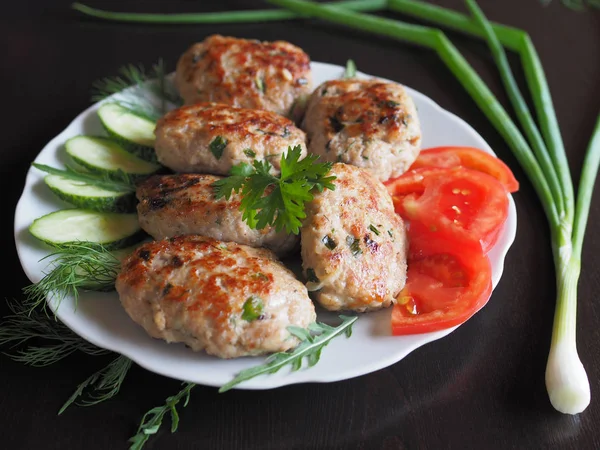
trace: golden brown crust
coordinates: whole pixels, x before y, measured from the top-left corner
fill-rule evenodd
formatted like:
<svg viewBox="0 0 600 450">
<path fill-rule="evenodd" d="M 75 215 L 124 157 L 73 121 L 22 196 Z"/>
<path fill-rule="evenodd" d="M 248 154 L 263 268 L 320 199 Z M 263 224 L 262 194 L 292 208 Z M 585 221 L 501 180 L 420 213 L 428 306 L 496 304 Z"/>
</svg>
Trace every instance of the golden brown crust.
<svg viewBox="0 0 600 450">
<path fill-rule="evenodd" d="M 306 208 L 307 217 L 301 230 L 302 262 L 305 275 L 310 268 L 317 281 L 310 285 L 309 290 L 314 290 L 317 301 L 325 308 L 331 310 L 352 310 L 360 312 L 386 307 L 393 303 L 404 285 L 406 276 L 406 255 L 405 226 L 401 219 L 394 211 L 391 199 L 383 184 L 366 171 L 347 164 L 338 163 L 333 165 L 330 174 L 336 176 L 334 191 L 326 190 L 316 195 Z"/>
<path fill-rule="evenodd" d="M 229 199 L 215 199 L 213 183 L 223 178 L 222 177 L 204 174 L 182 174 L 154 175 L 137 184 L 136 195 L 139 201 L 137 207 L 140 226 L 157 240 L 180 235 L 201 235 L 224 241 L 230 241 L 254 247 L 267 247 L 280 256 L 288 254 L 297 247 L 299 237 L 282 232 L 277 232 L 272 226 L 258 230 L 250 228 L 242 218 L 242 213 L 239 209 L 241 201 L 241 195 L 233 192 Z"/>
<path fill-rule="evenodd" d="M 145 243 L 138 248 L 124 261 L 116 282 L 116 288 L 125 311 L 153 337 L 164 339 L 168 342 L 184 342 L 194 350 L 201 350 L 225 358 L 285 351 L 297 345 L 297 340 L 290 336 L 286 326 L 293 325 L 305 328 L 316 318 L 314 307 L 303 285 L 275 257 L 270 251 L 198 236 L 181 236 L 174 238 Z M 261 302 L 260 309 L 253 311 L 257 316 L 247 316 L 246 303 L 254 298 Z"/>
<path fill-rule="evenodd" d="M 210 101 L 228 104 L 235 106 L 270 110 L 284 115 L 288 113 L 295 99 L 301 95 L 310 93 L 312 89 L 312 80 L 309 57 L 302 49 L 284 41 L 267 42 L 216 35 L 211 35 L 201 42 L 193 45 L 181 56 L 177 64 L 176 75 L 176 84 L 185 103 L 190 104 L 203 101 Z"/>
<path fill-rule="evenodd" d="M 277 175 L 282 154 L 290 147 L 300 146 L 302 155 L 306 154 L 306 134 L 290 120 L 271 111 L 243 108 L 208 102 L 202 102 L 192 105 L 183 106 L 169 112 L 159 119 L 155 131 L 155 149 L 160 163 L 176 172 L 191 172 L 227 175 L 234 165 L 244 162 L 250 164 L 255 160 L 267 160 L 272 166 L 272 173 Z"/>
<path fill-rule="evenodd" d="M 202 102 L 191 105 L 185 106 L 172 110 L 159 119 L 157 123 L 157 130 L 172 128 L 196 128 L 198 123 L 210 124 L 210 134 L 214 136 L 228 136 L 234 134 L 240 136 L 252 132 L 260 134 L 266 142 L 275 141 L 277 137 L 291 136 L 292 131 L 297 129 L 290 119 L 268 111 L 239 108 L 233 109 L 230 105 L 207 102 Z M 234 112 L 235 120 L 230 120 Z"/>
<path fill-rule="evenodd" d="M 420 124 L 414 103 L 402 85 L 390 81 L 375 79 L 346 79 L 325 81 L 311 95 L 304 118 L 304 126 L 309 142 L 309 152 L 320 155 L 323 160 L 334 162 L 342 162 L 366 169 L 382 181 L 401 175 L 417 157 L 421 147 L 421 135 Z"/>
</svg>

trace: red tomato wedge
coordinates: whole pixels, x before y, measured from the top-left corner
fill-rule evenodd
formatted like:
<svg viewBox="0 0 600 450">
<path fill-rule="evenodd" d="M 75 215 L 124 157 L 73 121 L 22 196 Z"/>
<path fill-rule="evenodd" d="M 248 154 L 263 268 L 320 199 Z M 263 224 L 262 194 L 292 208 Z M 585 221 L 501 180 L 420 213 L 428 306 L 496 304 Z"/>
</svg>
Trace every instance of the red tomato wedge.
<svg viewBox="0 0 600 450">
<path fill-rule="evenodd" d="M 449 328 L 463 323 L 483 307 L 489 299 L 492 291 L 491 270 L 489 259 L 483 252 L 480 246 L 475 243 L 463 243 L 441 238 L 434 233 L 430 233 L 422 227 L 411 224 L 409 230 L 409 252 L 407 282 L 392 310 L 391 326 L 393 335 L 404 335 L 430 332 Z"/>
<path fill-rule="evenodd" d="M 500 230 L 507 218 L 509 202 L 506 189 L 497 179 L 482 172 L 458 167 L 445 169 L 429 168 L 411 170 L 388 185 L 388 189 L 392 194 L 396 210 L 401 216 L 411 222 L 418 222 L 441 237 L 458 241 L 479 241 L 485 253 L 496 243 Z"/>
<path fill-rule="evenodd" d="M 474 170 L 480 171 L 492 176 L 500 181 L 506 188 L 510 192 L 516 192 L 519 188 L 519 184 L 511 170 L 504 162 L 495 156 L 480 149 L 472 147 L 452 146 L 444 146 L 425 149 L 421 151 L 418 157 L 409 169 L 432 168 L 447 168 L 459 166 Z"/>
</svg>

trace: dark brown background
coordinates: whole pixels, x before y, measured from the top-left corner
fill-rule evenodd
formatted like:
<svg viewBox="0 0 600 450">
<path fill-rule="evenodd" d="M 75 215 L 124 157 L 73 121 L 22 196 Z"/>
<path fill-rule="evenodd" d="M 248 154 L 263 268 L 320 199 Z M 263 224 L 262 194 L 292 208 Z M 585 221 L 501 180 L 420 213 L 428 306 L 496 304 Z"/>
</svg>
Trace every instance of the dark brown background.
<svg viewBox="0 0 600 450">
<path fill-rule="evenodd" d="M 566 416 L 553 411 L 545 392 L 544 373 L 550 338 L 555 290 L 547 224 L 533 191 L 506 145 L 433 52 L 309 19 L 267 24 L 162 26 L 115 24 L 85 18 L 70 10 L 68 1 L 21 0 L 3 4 L 0 20 L 0 45 L 4 62 L 0 77 L 0 86 L 4 86 L 1 179 L 5 210 L 1 236 L 4 255 L 3 287 L 6 298 L 22 298 L 21 289 L 29 283 L 18 262 L 13 239 L 12 217 L 30 163 L 45 144 L 89 104 L 89 87 L 95 79 L 114 74 L 121 65 L 133 62 L 149 66 L 162 56 L 171 70 L 186 47 L 212 33 L 267 40 L 286 39 L 304 48 L 313 60 L 342 64 L 351 57 L 362 71 L 399 81 L 426 94 L 471 124 L 512 168 L 522 185 L 515 197 L 518 214 L 518 235 L 507 257 L 504 275 L 486 308 L 446 338 L 422 347 L 392 367 L 358 378 L 330 384 L 295 385 L 268 391 L 235 391 L 219 395 L 214 388 L 197 386 L 188 407 L 181 410 L 180 430 L 171 436 L 166 420 L 163 430 L 148 443 L 147 448 L 208 449 L 314 449 L 345 448 L 368 449 L 491 449 L 600 448 L 600 400 L 600 331 L 599 280 L 600 242 L 596 228 L 600 218 L 600 191 L 595 194 L 585 246 L 579 293 L 578 348 L 592 385 L 592 404 L 579 416 Z M 116 398 L 92 408 L 72 408 L 59 418 L 57 411 L 79 383 L 104 364 L 106 359 L 74 355 L 60 364 L 46 368 L 29 368 L 0 355 L 0 447 L 7 449 L 123 449 L 145 412 L 179 390 L 179 383 L 134 366 Z M 556 1 L 544 8 L 538 0 L 479 0 L 490 19 L 526 29 L 531 35 L 545 67 L 575 179 L 600 105 L 600 11 L 572 12 Z M 89 5 L 124 10 L 175 12 L 236 9 L 261 6 L 261 2 L 224 1 L 91 1 Z M 505 97 L 484 43 L 449 34 L 502 101 Z M 442 0 L 435 2 L 464 11 L 461 0 Z"/>
</svg>

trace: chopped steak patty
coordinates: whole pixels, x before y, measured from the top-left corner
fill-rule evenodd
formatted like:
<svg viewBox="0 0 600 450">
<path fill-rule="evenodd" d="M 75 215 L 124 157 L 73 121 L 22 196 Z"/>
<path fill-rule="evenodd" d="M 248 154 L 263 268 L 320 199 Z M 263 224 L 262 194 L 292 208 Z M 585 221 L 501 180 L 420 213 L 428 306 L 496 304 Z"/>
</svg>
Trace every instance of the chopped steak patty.
<svg viewBox="0 0 600 450">
<path fill-rule="evenodd" d="M 215 103 L 200 103 L 194 105 L 184 106 L 169 112 L 157 122 L 155 148 L 159 162 L 176 172 L 189 172 L 227 175 L 232 166 L 244 162 L 251 164 L 255 160 L 265 160 L 272 164 L 274 174 L 279 173 L 281 156 L 291 147 L 301 146 L 303 158 L 306 154 L 306 137 L 304 132 L 295 126 L 291 120 L 268 111 L 239 108 Z"/>
<path fill-rule="evenodd" d="M 307 133 L 309 144 L 309 152 L 320 155 L 321 160 L 351 164 L 366 169 L 382 181 L 399 176 L 406 171 L 418 156 L 421 146 L 421 135 L 420 124 L 415 105 L 403 86 L 397 83 L 376 79 L 345 79 L 323 82 L 311 95 L 304 118 L 303 128 Z"/>
<path fill-rule="evenodd" d="M 216 201 L 212 184 L 223 177 L 211 175 L 193 174 L 171 174 L 167 175 L 154 175 L 139 183 L 136 192 L 138 200 L 137 211 L 141 227 L 156 240 L 181 235 L 199 235 L 211 237 L 223 241 L 231 241 L 255 247 L 267 247 L 280 256 L 285 255 L 297 247 L 299 236 L 276 231 L 271 226 L 261 230 L 251 229 L 242 219 L 242 213 L 239 209 L 242 196 L 234 192 L 228 201 L 224 197 Z"/>
<path fill-rule="evenodd" d="M 181 56 L 177 64 L 175 82 L 180 93 L 186 104 L 209 101 L 240 107 L 269 110 L 282 115 L 288 115 L 294 103 L 299 97 L 309 94 L 312 90 L 312 79 L 309 56 L 300 48 L 284 41 L 267 42 L 216 35 L 212 35 L 188 48 Z"/>
<path fill-rule="evenodd" d="M 406 281 L 406 235 L 404 222 L 394 211 L 393 203 L 383 184 L 365 170 L 338 162 L 328 174 L 336 176 L 335 190 L 325 190 L 321 193 L 316 193 L 306 209 L 307 216 L 301 229 L 301 245 L 302 265 L 309 291 L 313 291 L 317 301 L 327 310 L 351 310 L 362 312 L 386 307 L 395 302 Z"/>
<path fill-rule="evenodd" d="M 254 248 L 234 243 L 227 243 L 200 236 L 183 236 L 175 238 L 150 242 L 140 246 L 124 261 L 115 284 L 121 303 L 132 320 L 143 327 L 150 336 L 170 342 L 183 342 L 195 351 L 203 351 L 222 358 L 256 355 L 289 350 L 299 343 L 286 328 L 291 325 L 305 328 L 316 319 L 315 310 L 304 285 L 267 250 Z"/>
</svg>

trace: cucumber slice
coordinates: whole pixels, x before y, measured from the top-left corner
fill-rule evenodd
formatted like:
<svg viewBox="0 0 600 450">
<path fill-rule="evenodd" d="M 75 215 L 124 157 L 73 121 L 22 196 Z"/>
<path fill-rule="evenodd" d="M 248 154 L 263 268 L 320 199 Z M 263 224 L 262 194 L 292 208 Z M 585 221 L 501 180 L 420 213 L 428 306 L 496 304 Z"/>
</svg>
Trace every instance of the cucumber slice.
<svg viewBox="0 0 600 450">
<path fill-rule="evenodd" d="M 125 214 L 101 212 L 83 209 L 75 208 L 55 211 L 34 220 L 29 228 L 30 233 L 38 239 L 50 245 L 55 246 L 67 245 L 74 242 L 88 242 L 94 244 L 100 244 L 109 250 L 125 247 L 141 240 L 144 236 L 139 224 L 137 214 Z"/>
<path fill-rule="evenodd" d="M 154 131 L 156 123 L 146 118 L 139 116 L 126 108 L 114 103 L 104 103 L 98 110 L 98 114 L 103 126 L 109 135 L 120 143 L 128 151 L 143 159 L 153 162 L 157 161 L 154 149 L 155 136 Z"/>
<path fill-rule="evenodd" d="M 135 212 L 136 204 L 136 200 L 135 193 L 130 191 L 116 191 L 108 190 L 80 181 L 71 180 L 58 175 L 47 175 L 44 179 L 45 183 L 54 194 L 61 199 L 79 208 L 105 212 L 124 213 L 131 212 Z"/>
<path fill-rule="evenodd" d="M 115 179 L 121 179 L 122 171 L 134 179 L 138 179 L 154 173 L 161 169 L 162 166 L 145 160 L 138 157 L 124 149 L 120 144 L 110 139 L 99 137 L 81 135 L 71 138 L 65 142 L 65 146 L 66 150 L 69 155 L 78 165 L 83 167 L 90 172 Z"/>
</svg>

